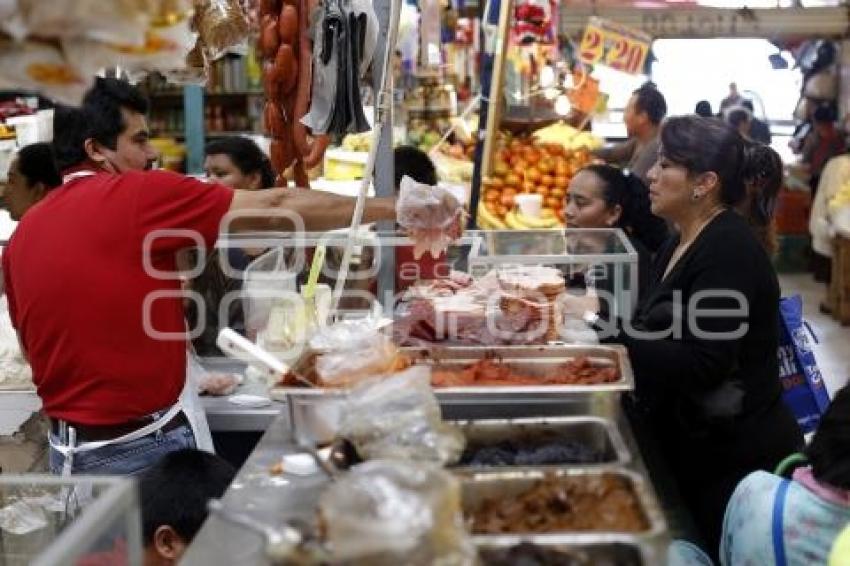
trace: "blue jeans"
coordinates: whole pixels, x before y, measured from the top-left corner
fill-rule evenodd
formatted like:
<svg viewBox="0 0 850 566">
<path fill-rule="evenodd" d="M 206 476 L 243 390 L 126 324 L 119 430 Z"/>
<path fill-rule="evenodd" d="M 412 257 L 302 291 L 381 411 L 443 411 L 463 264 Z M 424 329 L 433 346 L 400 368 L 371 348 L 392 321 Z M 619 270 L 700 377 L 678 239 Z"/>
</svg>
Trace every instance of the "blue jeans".
<svg viewBox="0 0 850 566">
<path fill-rule="evenodd" d="M 124 443 L 104 446 L 94 450 L 74 454 L 72 474 L 128 475 L 139 474 L 155 464 L 167 453 L 183 449 L 196 447 L 194 436 L 189 425 L 183 425 L 166 432 L 159 431 L 138 439 Z M 57 475 L 61 474 L 65 457 L 51 446 L 49 458 L 50 472 Z M 62 445 L 58 438 L 51 432 L 51 442 Z"/>
</svg>

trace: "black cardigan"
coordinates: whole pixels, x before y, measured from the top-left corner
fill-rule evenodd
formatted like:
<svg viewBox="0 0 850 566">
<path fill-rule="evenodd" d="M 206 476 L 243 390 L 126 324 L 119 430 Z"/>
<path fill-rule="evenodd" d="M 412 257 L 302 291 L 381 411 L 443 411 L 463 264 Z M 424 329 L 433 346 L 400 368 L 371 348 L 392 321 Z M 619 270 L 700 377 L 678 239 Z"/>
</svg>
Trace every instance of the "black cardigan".
<svg viewBox="0 0 850 566">
<path fill-rule="evenodd" d="M 780 289 L 771 262 L 743 219 L 730 210 L 720 214 L 705 227 L 666 278 L 661 280 L 680 237 L 674 236 L 660 249 L 653 265 L 649 289 L 640 293 L 643 297 L 631 322 L 633 329 L 655 332 L 670 328 L 673 321 L 680 321 L 682 329 L 679 337 L 640 336 L 625 329 L 623 321 L 608 321 L 606 330 L 618 332 L 618 336 L 605 338 L 606 320 L 598 324 L 603 340 L 622 343 L 628 348 L 636 379 L 636 395 L 643 406 L 672 425 L 678 424 L 699 435 L 711 428 L 759 413 L 771 405 L 781 394 L 777 359 Z M 700 332 L 728 333 L 739 329 L 741 336 L 722 339 L 700 336 Z M 706 309 L 715 309 L 714 315 L 705 316 Z M 746 314 L 732 311 L 747 306 Z M 674 301 L 675 295 L 681 293 L 681 301 Z"/>
</svg>

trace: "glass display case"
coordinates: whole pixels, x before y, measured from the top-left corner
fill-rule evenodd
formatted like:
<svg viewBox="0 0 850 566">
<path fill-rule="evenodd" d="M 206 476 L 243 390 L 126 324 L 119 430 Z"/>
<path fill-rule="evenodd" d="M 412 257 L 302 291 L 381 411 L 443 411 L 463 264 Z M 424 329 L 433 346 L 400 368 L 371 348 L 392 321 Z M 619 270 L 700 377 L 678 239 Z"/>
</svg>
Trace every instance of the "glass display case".
<svg viewBox="0 0 850 566">
<path fill-rule="evenodd" d="M 492 269 L 517 265 L 543 265 L 559 268 L 566 278 L 568 288 L 593 287 L 607 303 L 613 315 L 627 318 L 633 309 L 638 288 L 638 255 L 628 238 L 620 229 L 469 231 L 436 260 L 428 254 L 416 260 L 413 255 L 413 242 L 400 232 L 363 230 L 356 237 L 353 254 L 339 311 L 334 316 L 362 315 L 368 312 L 390 316 L 409 286 L 420 280 L 447 278 L 453 270 L 481 276 Z M 245 327 L 241 328 L 226 316 L 207 317 L 206 325 L 218 323 L 218 328 L 209 328 L 207 334 L 215 336 L 222 325 L 230 326 L 254 339 L 276 320 L 270 311 L 274 302 L 297 302 L 307 280 L 316 250 L 321 247 L 325 250 L 318 281 L 327 294 L 335 288 L 345 247 L 349 240 L 349 230 L 292 234 L 240 234 L 224 236 L 217 242 L 219 269 L 232 282 L 227 293 L 202 298 L 213 302 L 206 308 L 225 316 L 232 311 L 230 304 L 242 304 Z M 218 356 L 219 352 L 206 352 L 195 343 L 201 356 Z M 286 318 L 297 318 L 292 307 Z M 232 261 L 233 256 L 242 256 L 242 263 Z"/>
<path fill-rule="evenodd" d="M 517 265 L 540 265 L 558 268 L 565 276 L 568 289 L 579 286 L 593 287 L 602 299 L 608 299 L 611 314 L 624 318 L 629 318 L 636 304 L 638 293 L 638 254 L 628 237 L 619 229 L 565 229 L 561 230 L 511 230 L 478 232 L 468 260 L 470 275 L 480 276 L 495 268 Z"/>
<path fill-rule="evenodd" d="M 0 564 L 9 566 L 98 565 L 103 564 L 136 566 L 142 564 L 141 523 L 136 485 L 132 479 L 112 477 L 80 476 L 64 477 L 29 475 L 2 475 L 0 479 Z"/>
</svg>

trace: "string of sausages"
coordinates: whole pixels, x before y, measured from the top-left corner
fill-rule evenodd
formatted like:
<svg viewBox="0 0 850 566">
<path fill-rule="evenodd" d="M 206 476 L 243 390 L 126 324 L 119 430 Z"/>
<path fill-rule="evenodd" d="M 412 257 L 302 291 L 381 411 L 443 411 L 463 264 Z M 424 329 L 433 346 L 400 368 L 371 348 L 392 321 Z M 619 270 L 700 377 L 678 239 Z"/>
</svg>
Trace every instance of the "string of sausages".
<svg viewBox="0 0 850 566">
<path fill-rule="evenodd" d="M 301 122 L 301 118 L 310 110 L 312 79 L 312 44 L 309 31 L 310 16 L 319 0 L 261 0 L 259 50 L 262 57 L 262 67 L 265 98 L 264 113 L 264 127 L 271 139 L 270 154 L 272 165 L 277 175 L 276 186 L 286 186 L 285 171 L 292 167 L 296 186 L 309 187 L 307 170 L 320 163 L 331 139 L 326 134 L 313 136 Z"/>
</svg>

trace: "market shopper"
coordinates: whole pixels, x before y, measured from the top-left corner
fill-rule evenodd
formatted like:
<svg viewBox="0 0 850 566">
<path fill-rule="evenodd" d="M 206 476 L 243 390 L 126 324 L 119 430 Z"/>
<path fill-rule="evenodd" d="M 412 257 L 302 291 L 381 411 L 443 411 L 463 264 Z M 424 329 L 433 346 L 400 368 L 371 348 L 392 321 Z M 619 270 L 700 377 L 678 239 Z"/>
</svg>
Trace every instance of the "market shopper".
<svg viewBox="0 0 850 566">
<path fill-rule="evenodd" d="M 806 137 L 802 147 L 802 162 L 809 167 L 811 189 L 814 197 L 816 197 L 820 177 L 827 162 L 835 156 L 843 153 L 847 150 L 843 134 L 835 127 L 835 113 L 829 105 L 821 105 L 814 111 L 812 132 Z"/>
<path fill-rule="evenodd" d="M 627 346 L 637 380 L 634 403 L 627 406 L 636 428 L 647 431 L 655 443 L 700 531 L 704 548 L 716 557 L 724 508 L 738 481 L 754 470 L 772 470 L 780 460 L 800 447 L 803 438 L 792 414 L 782 402 L 777 363 L 779 286 L 770 261 L 745 220 L 731 209 L 745 198 L 744 172 L 751 166 L 744 141 L 731 127 L 717 120 L 688 116 L 668 119 L 662 128 L 659 160 L 649 173 L 652 212 L 677 225 L 680 230 L 657 252 L 650 290 L 628 323 L 600 318 L 593 296 L 564 297 L 565 311 L 594 322 L 603 341 L 621 343 Z"/>
<path fill-rule="evenodd" d="M 705 100 L 700 100 L 695 106 L 694 113 L 699 116 L 707 118 L 713 117 L 713 113 L 711 105 L 709 101 Z"/>
<path fill-rule="evenodd" d="M 34 380 L 46 414 L 51 418 L 51 471 L 97 473 L 138 473 L 167 452 L 194 446 L 193 436 L 179 402 L 186 371 L 186 341 L 179 279 L 164 279 L 162 274 L 176 272 L 176 251 L 200 244 L 212 248 L 226 215 L 235 215 L 228 230 L 289 229 L 296 227 L 282 212 L 300 218 L 308 229 L 321 230 L 347 225 L 354 209 L 354 199 L 316 191 L 278 188 L 262 191 L 238 191 L 164 171 L 145 171 L 157 156 L 149 143 L 145 119 L 146 101 L 131 85 L 114 79 L 98 79 L 84 103 L 85 122 L 71 120 L 86 131 L 56 131 L 55 136 L 84 140 L 85 158 L 64 171 L 64 182 L 23 218 L 2 259 L 11 317 L 33 369 Z M 363 222 L 395 218 L 394 199 L 368 199 Z"/>
<path fill-rule="evenodd" d="M 770 145 L 772 138 L 769 124 L 756 117 L 753 102 L 748 99 L 744 99 L 741 104 L 741 106 L 750 112 L 750 122 L 749 135 L 752 140 L 766 145 Z"/>
<path fill-rule="evenodd" d="M 787 566 L 805 566 L 811 564 L 826 564 L 834 541 L 850 519 L 850 389 L 846 387 L 836 393 L 828 410 L 823 416 L 811 442 L 805 449 L 806 465 L 797 468 L 790 479 L 764 471 L 754 471 L 738 484 L 727 506 L 723 527 L 720 555 L 722 566 L 734 566 L 740 564 L 780 564 L 776 551 L 781 546 Z"/>
<path fill-rule="evenodd" d="M 274 186 L 275 176 L 269 159 L 255 142 L 245 137 L 232 136 L 217 139 L 207 144 L 204 168 L 208 179 L 236 190 L 259 190 Z M 216 343 L 219 328 L 226 326 L 244 334 L 244 317 L 241 300 L 230 303 L 226 322 L 219 320 L 221 301 L 226 294 L 241 289 L 241 281 L 226 274 L 221 265 L 220 250 L 213 250 L 203 259 L 204 267 L 202 273 L 189 282 L 189 288 L 202 297 L 205 310 L 205 324 L 199 335 L 192 339 L 192 344 L 196 353 L 201 356 L 222 355 Z M 225 260 L 232 270 L 243 271 L 263 250 L 259 249 L 245 250 L 241 248 L 227 248 Z M 186 311 L 189 328 L 195 328 L 200 321 L 197 302 L 189 302 Z M 193 251 L 187 261 L 188 266 L 198 262 L 197 253 Z"/>
<path fill-rule="evenodd" d="M 187 449 L 167 454 L 140 477 L 139 486 L 142 521 L 142 534 L 144 549 L 144 566 L 166 566 L 178 563 L 208 515 L 207 504 L 210 499 L 220 498 L 233 480 L 236 470 L 227 462 L 221 458 L 203 451 Z"/>
<path fill-rule="evenodd" d="M 744 198 L 734 209 L 745 218 L 757 240 L 771 258 L 776 252 L 778 246 L 774 214 L 778 195 L 783 183 L 783 163 L 777 152 L 765 145 L 755 142 L 751 142 L 746 145 L 747 159 L 747 166 L 743 173 L 743 177 L 746 190 Z"/>
<path fill-rule="evenodd" d="M 625 167 L 638 176 L 644 183 L 648 183 L 647 173 L 655 162 L 658 151 L 658 136 L 660 124 L 667 112 L 667 106 L 664 97 L 654 85 L 648 83 L 635 90 L 629 100 L 624 111 L 624 120 L 629 140 L 614 146 L 598 149 L 593 152 L 595 156 L 609 163 Z"/>
<path fill-rule="evenodd" d="M 61 178 L 56 168 L 55 162 L 50 144 L 42 142 L 24 146 L 11 161 L 8 173 L 8 181 L 5 188 L 0 195 L 6 200 L 10 215 L 13 220 L 19 221 L 25 212 L 43 198 L 53 189 L 61 184 Z"/>
<path fill-rule="evenodd" d="M 582 169 L 572 178 L 565 200 L 564 210 L 568 226 L 579 228 L 621 228 L 634 246 L 638 255 L 638 267 L 639 293 L 647 289 L 653 255 L 668 236 L 667 223 L 651 213 L 648 190 L 642 181 L 634 174 L 609 165 L 593 164 Z"/>
<path fill-rule="evenodd" d="M 208 179 L 214 182 L 222 184 L 236 190 L 256 190 L 274 186 L 275 176 L 269 159 L 255 142 L 248 138 L 240 136 L 231 136 L 217 139 L 208 143 L 205 149 L 204 169 Z"/>
</svg>

